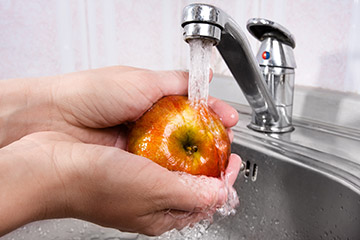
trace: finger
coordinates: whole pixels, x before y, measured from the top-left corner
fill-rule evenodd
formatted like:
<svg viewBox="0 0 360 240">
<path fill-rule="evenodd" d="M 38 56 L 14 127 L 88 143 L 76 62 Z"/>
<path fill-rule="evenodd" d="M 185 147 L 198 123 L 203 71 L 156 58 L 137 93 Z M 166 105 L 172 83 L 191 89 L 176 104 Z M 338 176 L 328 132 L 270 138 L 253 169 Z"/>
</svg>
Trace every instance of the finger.
<svg viewBox="0 0 360 240">
<path fill-rule="evenodd" d="M 209 81 L 211 82 L 213 78 L 213 70 L 214 69 L 210 68 L 209 73 Z"/>
<path fill-rule="evenodd" d="M 107 71 L 110 72 L 114 73 L 119 72 L 117 73 L 122 74 L 126 72 L 129 72 L 143 70 L 143 69 L 135 67 L 122 65 L 116 65 L 118 66 L 113 66 L 107 67 Z M 99 73 L 103 74 L 103 68 L 93 69 L 94 72 L 101 72 Z"/>
<path fill-rule="evenodd" d="M 155 213 L 151 216 L 151 220 L 152 224 L 142 231 L 144 234 L 152 236 L 158 236 L 164 233 L 173 229 L 181 230 L 182 229 L 203 219 L 210 218 L 208 214 L 202 213 L 190 213 L 186 212 L 173 214 L 172 211 L 160 211 Z"/>
<path fill-rule="evenodd" d="M 230 143 L 232 143 L 234 138 L 234 134 L 232 130 L 233 129 L 228 128 L 227 130 L 226 128 L 230 141 Z"/>
<path fill-rule="evenodd" d="M 236 110 L 232 107 L 223 101 L 213 97 L 209 97 L 208 104 L 213 110 L 219 116 L 223 123 L 225 127 L 229 128 L 235 126 L 238 121 L 238 114 Z"/>
<path fill-rule="evenodd" d="M 157 85 L 161 90 L 164 96 L 169 95 L 186 95 L 188 90 L 188 88 L 189 72 L 183 71 L 160 71 L 155 73 L 158 75 L 154 80 L 157 81 Z M 209 81 L 211 81 L 213 77 L 213 71 L 210 67 L 209 72 Z"/>
<path fill-rule="evenodd" d="M 215 212 L 215 209 L 214 211 L 206 213 L 202 212 L 198 213 L 184 214 L 184 217 L 181 217 L 177 216 L 177 217 L 173 224 L 172 229 L 182 230 L 183 229 L 188 226 L 192 226 L 192 225 L 201 221 L 201 220 L 208 219 L 212 219 L 212 217 Z"/>
<path fill-rule="evenodd" d="M 172 95 L 185 95 L 187 94 L 188 84 L 189 73 L 184 71 L 161 71 L 157 72 L 152 72 L 157 75 L 153 77 L 154 81 L 154 84 L 160 89 L 163 96 Z"/>
<path fill-rule="evenodd" d="M 235 182 L 239 173 L 242 161 L 240 157 L 236 154 L 231 154 L 229 160 L 229 161 L 225 174 L 225 179 L 227 179 L 229 186 L 232 186 Z"/>
<path fill-rule="evenodd" d="M 226 196 L 220 194 L 220 189 L 224 187 L 224 183 L 220 179 L 203 176 L 196 176 L 188 174 L 182 173 L 173 173 L 175 178 L 168 183 L 172 186 L 167 193 L 169 197 L 164 208 L 191 212 L 193 211 L 198 212 L 205 211 L 221 203 L 225 202 Z"/>
</svg>

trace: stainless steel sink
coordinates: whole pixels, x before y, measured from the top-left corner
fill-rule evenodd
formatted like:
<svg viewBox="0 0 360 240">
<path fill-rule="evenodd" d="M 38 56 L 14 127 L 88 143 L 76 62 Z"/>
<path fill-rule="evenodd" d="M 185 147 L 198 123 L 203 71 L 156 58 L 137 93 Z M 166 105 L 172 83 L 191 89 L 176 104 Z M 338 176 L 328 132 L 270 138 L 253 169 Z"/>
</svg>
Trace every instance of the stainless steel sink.
<svg viewBox="0 0 360 240">
<path fill-rule="evenodd" d="M 239 177 L 235 185 L 240 197 L 240 204 L 237 214 L 224 219 L 210 228 L 207 236 L 216 235 L 221 239 L 360 239 L 360 134 L 355 130 L 320 124 L 312 121 L 295 119 L 295 131 L 291 133 L 266 135 L 255 132 L 246 128 L 248 110 L 240 106 L 236 106 L 242 113 L 238 126 L 234 128 L 235 136 L 232 151 L 238 153 L 246 164 L 246 168 Z"/>
<path fill-rule="evenodd" d="M 246 166 L 239 176 L 235 185 L 240 198 L 240 204 L 235 215 L 227 217 L 214 223 L 200 239 L 329 239 L 360 240 L 360 131 L 327 125 L 304 119 L 294 118 L 295 131 L 283 134 L 269 134 L 259 133 L 247 128 L 250 117 L 248 108 L 241 105 L 234 105 L 240 113 L 240 121 L 234 129 L 235 138 L 232 147 L 232 151 L 238 153 L 242 158 Z M 4 236 L 0 240 L 23 239 L 31 240 L 40 239 L 76 240 L 87 239 L 95 240 L 106 239 L 148 239 L 142 235 L 121 233 L 115 230 L 103 228 L 83 221 L 68 219 L 33 223 Z"/>
</svg>

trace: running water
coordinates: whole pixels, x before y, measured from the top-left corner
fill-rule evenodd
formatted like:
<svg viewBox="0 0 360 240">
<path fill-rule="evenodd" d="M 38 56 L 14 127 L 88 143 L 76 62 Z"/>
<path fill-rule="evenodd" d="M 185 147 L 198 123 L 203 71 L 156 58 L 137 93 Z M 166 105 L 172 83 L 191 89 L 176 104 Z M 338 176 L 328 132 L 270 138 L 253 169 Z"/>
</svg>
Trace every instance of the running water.
<svg viewBox="0 0 360 240">
<path fill-rule="evenodd" d="M 201 198 L 207 196 L 202 196 L 201 190 L 205 184 L 205 186 L 219 186 L 220 183 L 227 196 L 227 201 L 222 207 L 210 206 L 208 209 L 204 210 L 205 218 L 199 222 L 191 226 L 185 227 L 182 231 L 173 230 L 164 234 L 156 239 L 169 239 L 167 240 L 182 239 L 191 240 L 196 239 L 200 239 L 206 236 L 206 239 L 220 239 L 219 236 L 215 236 L 213 232 L 209 230 L 209 228 L 213 222 L 217 223 L 223 218 L 236 213 L 235 207 L 238 205 L 239 201 L 236 191 L 232 186 L 229 186 L 228 181 L 229 176 L 227 176 L 223 172 L 220 179 L 210 178 L 203 176 L 196 176 L 184 173 L 179 173 L 182 177 L 183 183 Z M 210 61 L 213 43 L 209 41 L 205 41 L 198 39 L 189 41 L 190 49 L 190 63 L 189 74 L 188 97 L 190 101 L 195 107 L 202 103 L 207 106 L 209 87 Z"/>
<path fill-rule="evenodd" d="M 182 182 L 188 187 L 200 198 L 207 198 L 203 185 L 216 187 L 222 184 L 224 189 L 228 196 L 227 202 L 223 206 L 216 208 L 216 206 L 209 206 L 204 212 L 204 218 L 199 222 L 186 227 L 180 231 L 174 230 L 165 233 L 154 239 L 161 240 L 198 240 L 202 239 L 215 240 L 223 240 L 228 239 L 228 235 L 221 234 L 221 220 L 228 216 L 236 213 L 235 207 L 237 206 L 239 202 L 237 194 L 234 188 L 228 185 L 228 176 L 222 176 L 221 179 L 211 178 L 204 176 L 197 176 L 181 172 L 180 173 Z M 138 240 L 147 240 L 149 239 L 143 236 L 139 236 Z M 175 216 L 173 217 L 181 219 L 189 216 L 185 215 L 183 216 Z M 214 228 L 210 228 L 214 224 Z"/>
<path fill-rule="evenodd" d="M 190 49 L 190 57 L 189 78 L 188 93 L 188 97 L 191 103 L 195 105 L 195 106 L 200 103 L 207 105 L 209 89 L 210 61 L 213 43 L 209 41 L 205 41 L 198 39 L 193 40 L 189 41 Z"/>
</svg>

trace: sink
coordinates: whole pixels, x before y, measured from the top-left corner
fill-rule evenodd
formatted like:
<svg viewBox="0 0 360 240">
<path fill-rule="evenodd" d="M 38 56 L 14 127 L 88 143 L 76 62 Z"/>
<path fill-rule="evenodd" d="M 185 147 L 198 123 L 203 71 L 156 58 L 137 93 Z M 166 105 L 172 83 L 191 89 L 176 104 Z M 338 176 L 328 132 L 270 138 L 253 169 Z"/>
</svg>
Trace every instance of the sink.
<svg viewBox="0 0 360 240">
<path fill-rule="evenodd" d="M 267 135 L 250 130 L 245 127 L 249 120 L 249 110 L 243 107 L 234 105 L 240 112 L 240 122 L 234 129 L 235 138 L 232 147 L 232 151 L 238 153 L 242 158 L 246 166 L 245 170 L 238 177 L 235 186 L 240 197 L 240 204 L 236 215 L 226 218 L 212 226 L 209 230 L 209 236 L 218 234 L 218 239 L 349 239 L 360 239 L 360 148 L 360 134 L 356 130 L 327 125 L 304 119 L 294 119 L 295 131 L 291 133 Z"/>
<path fill-rule="evenodd" d="M 224 218 L 212 224 L 201 239 L 331 239 L 360 239 L 360 131 L 354 130 L 294 117 L 295 130 L 291 133 L 279 134 L 265 134 L 256 132 L 245 127 L 250 121 L 250 109 L 244 105 L 232 104 L 240 113 L 239 123 L 233 129 L 235 137 L 232 146 L 232 152 L 238 153 L 242 158 L 246 168 L 239 174 L 235 186 L 240 198 L 240 204 L 235 215 Z M 109 229 L 79 220 L 69 219 L 63 219 L 31 223 L 1 238 L 0 240 L 25 239 L 30 240 L 40 239 L 77 240 L 86 239 L 97 240 L 104 239 L 108 240 L 125 239 L 148 239 L 148 237 L 136 234 L 122 233 L 113 229 Z"/>
</svg>

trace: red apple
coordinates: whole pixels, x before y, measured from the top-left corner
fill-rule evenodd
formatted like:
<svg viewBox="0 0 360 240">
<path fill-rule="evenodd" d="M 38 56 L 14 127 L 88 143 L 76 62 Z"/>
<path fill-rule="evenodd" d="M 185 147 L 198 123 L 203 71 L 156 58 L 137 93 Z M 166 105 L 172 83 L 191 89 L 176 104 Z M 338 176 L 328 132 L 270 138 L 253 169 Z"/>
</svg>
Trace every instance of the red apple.
<svg viewBox="0 0 360 240">
<path fill-rule="evenodd" d="M 133 153 L 148 158 L 171 171 L 181 171 L 196 175 L 205 175 L 213 177 L 219 177 L 221 173 L 226 169 L 230 152 L 230 142 L 227 132 L 218 116 L 212 109 L 202 104 L 193 107 L 185 96 L 169 96 L 161 99 L 156 103 L 139 119 L 135 123 L 130 132 L 128 143 L 128 150 Z"/>
</svg>

